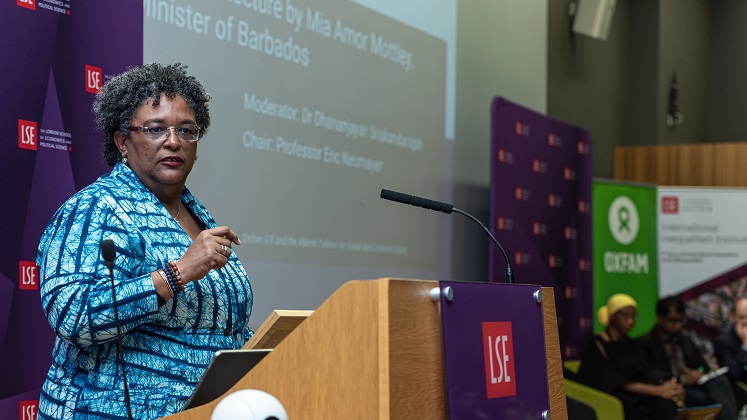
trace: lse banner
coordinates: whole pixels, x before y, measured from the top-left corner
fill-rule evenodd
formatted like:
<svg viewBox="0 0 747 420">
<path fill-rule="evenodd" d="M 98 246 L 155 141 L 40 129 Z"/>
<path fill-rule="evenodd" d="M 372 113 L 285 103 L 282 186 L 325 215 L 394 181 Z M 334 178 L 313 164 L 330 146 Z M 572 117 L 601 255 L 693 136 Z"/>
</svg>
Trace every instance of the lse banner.
<svg viewBox="0 0 747 420">
<path fill-rule="evenodd" d="M 577 358 L 591 331 L 592 236 L 591 227 L 591 138 L 588 132 L 578 127 L 558 121 L 500 98 L 494 98 L 491 108 L 491 231 L 504 248 L 509 257 L 517 283 L 537 284 L 554 288 L 560 338 L 564 358 Z M 500 283 L 505 282 L 505 261 L 503 255 L 491 245 L 489 257 L 489 281 Z"/>
<path fill-rule="evenodd" d="M 593 201 L 594 263 L 593 267 L 594 281 L 593 305 L 595 313 L 614 293 L 628 293 L 638 302 L 638 319 L 631 335 L 635 337 L 647 332 L 656 321 L 655 307 L 658 300 L 656 232 L 656 188 L 652 186 L 629 185 L 629 184 L 595 181 L 593 185 Z M 594 315 L 594 331 L 598 332 L 603 329 Z"/>
<path fill-rule="evenodd" d="M 3 200 L 0 216 L 5 222 L 3 229 L 4 251 L 0 256 L 0 372 L 4 373 L 0 386 L 0 418 L 30 420 L 36 418 L 40 389 L 50 365 L 54 334 L 46 320 L 40 304 L 38 269 L 35 262 L 39 238 L 48 221 L 64 200 L 108 170 L 103 161 L 101 134 L 94 130 L 91 106 L 95 94 L 107 79 L 131 66 L 142 64 L 142 39 L 143 23 L 142 2 L 115 0 L 104 2 L 74 2 L 70 0 L 13 0 L 0 2 L 0 42 L 5 59 L 0 67 L 0 89 L 3 99 L 0 109 L 0 133 L 6 141 L 0 142 L 0 196 Z"/>
</svg>

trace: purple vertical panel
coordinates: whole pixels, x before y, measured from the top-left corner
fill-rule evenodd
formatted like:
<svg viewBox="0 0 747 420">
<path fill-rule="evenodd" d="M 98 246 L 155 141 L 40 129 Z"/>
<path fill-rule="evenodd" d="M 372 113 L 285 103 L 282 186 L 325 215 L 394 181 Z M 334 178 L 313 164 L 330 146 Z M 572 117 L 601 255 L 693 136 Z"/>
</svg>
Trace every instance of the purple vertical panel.
<svg viewBox="0 0 747 420">
<path fill-rule="evenodd" d="M 0 273 L 0 349 L 5 348 L 7 339 L 7 330 L 9 325 L 11 304 L 16 287 L 15 283 Z"/>
<path fill-rule="evenodd" d="M 453 300 L 449 301 L 442 295 L 441 304 L 447 395 L 449 418 L 458 419 L 490 419 L 541 418 L 542 411 L 549 410 L 549 396 L 542 305 L 534 300 L 534 293 L 540 290 L 540 286 L 455 282 L 440 282 L 441 291 L 450 286 L 453 291 Z"/>
<path fill-rule="evenodd" d="M 564 358 L 578 358 L 581 346 L 590 333 L 592 328 L 591 213 L 591 138 L 585 130 L 553 119 L 500 98 L 495 98 L 491 108 L 491 230 L 509 255 L 517 283 L 533 282 L 540 285 L 554 288 L 561 345 Z M 489 281 L 505 282 L 505 260 L 497 250 L 492 250 L 490 256 Z"/>
<path fill-rule="evenodd" d="M 41 385 L 51 362 L 51 351 L 54 335 L 42 312 L 34 263 L 40 235 L 53 214 L 65 199 L 107 170 L 102 158 L 102 135 L 95 130 L 91 106 L 96 86 L 130 66 L 142 64 L 142 2 L 115 0 L 104 2 L 85 2 L 34 0 L 0 2 L 0 42 L 5 59 L 0 62 L 0 89 L 3 93 L 0 116 L 0 133 L 6 141 L 0 142 L 0 176 L 6 181 L 0 184 L 0 196 L 3 200 L 0 216 L 5 222 L 2 237 L 7 245 L 0 257 L 0 275 L 3 289 L 0 331 L 4 345 L 0 347 L 0 370 L 5 376 L 0 383 L 0 418 L 24 418 L 34 412 Z"/>
</svg>

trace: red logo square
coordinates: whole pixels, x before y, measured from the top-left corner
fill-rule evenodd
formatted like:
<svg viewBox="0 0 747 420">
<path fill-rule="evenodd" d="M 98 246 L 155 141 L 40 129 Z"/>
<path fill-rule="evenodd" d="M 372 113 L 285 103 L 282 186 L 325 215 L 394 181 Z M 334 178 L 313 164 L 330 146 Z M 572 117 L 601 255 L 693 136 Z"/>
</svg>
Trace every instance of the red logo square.
<svg viewBox="0 0 747 420">
<path fill-rule="evenodd" d="M 38 412 L 38 400 L 20 400 L 19 403 L 19 420 L 36 420 Z"/>
<path fill-rule="evenodd" d="M 38 148 L 38 128 L 36 122 L 18 119 L 18 147 L 22 149 L 34 150 L 35 152 Z"/>
<path fill-rule="evenodd" d="M 678 196 L 663 196 L 661 199 L 661 212 L 665 214 L 678 214 L 679 210 L 679 205 Z"/>
<path fill-rule="evenodd" d="M 514 364 L 514 354 L 513 347 L 512 326 L 512 322 L 483 322 L 482 326 L 486 381 L 487 395 L 488 399 L 498 398 L 516 395 L 516 382 Z"/>
<path fill-rule="evenodd" d="M 36 0 L 17 0 L 17 6 L 25 8 L 32 10 L 36 10 Z"/>
<path fill-rule="evenodd" d="M 18 285 L 20 290 L 39 290 L 38 273 L 38 268 L 34 262 L 30 261 L 19 261 L 19 281 Z"/>
<path fill-rule="evenodd" d="M 86 88 L 86 92 L 95 94 L 101 89 L 103 82 L 103 72 L 101 68 L 89 65 L 85 65 Z"/>
</svg>

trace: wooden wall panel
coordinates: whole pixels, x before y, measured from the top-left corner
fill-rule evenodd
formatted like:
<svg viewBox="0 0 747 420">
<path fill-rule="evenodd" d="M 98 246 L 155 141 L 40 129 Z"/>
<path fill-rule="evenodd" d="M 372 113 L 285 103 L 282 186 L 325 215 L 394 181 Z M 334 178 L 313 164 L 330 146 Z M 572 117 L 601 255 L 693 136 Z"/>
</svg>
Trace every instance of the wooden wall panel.
<svg viewBox="0 0 747 420">
<path fill-rule="evenodd" d="M 674 145 L 616 147 L 614 151 L 613 166 L 613 178 L 617 180 L 675 186 L 716 186 L 747 187 L 747 143 L 718 143 Z"/>
</svg>

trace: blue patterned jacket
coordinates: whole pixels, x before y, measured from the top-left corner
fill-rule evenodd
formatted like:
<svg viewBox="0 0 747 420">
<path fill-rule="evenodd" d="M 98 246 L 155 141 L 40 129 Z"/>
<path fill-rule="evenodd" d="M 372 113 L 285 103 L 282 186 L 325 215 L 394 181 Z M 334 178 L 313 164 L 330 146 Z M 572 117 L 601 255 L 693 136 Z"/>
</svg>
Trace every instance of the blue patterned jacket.
<svg viewBox="0 0 747 420">
<path fill-rule="evenodd" d="M 188 284 L 185 291 L 159 308 L 155 289 L 150 274 L 165 261 L 180 259 L 192 241 L 156 197 L 140 181 L 128 166 L 118 163 L 113 170 L 71 197 L 55 214 L 43 234 L 37 255 L 43 309 L 57 336 L 53 350 L 53 361 L 42 389 L 39 407 L 39 418 L 126 418 L 122 370 L 117 358 L 116 334 L 109 272 L 101 256 L 100 241 L 111 238 L 117 246 L 114 279 L 133 415 L 137 418 L 151 419 L 178 412 L 193 390 L 216 350 L 239 348 L 254 334 L 246 327 L 253 300 L 252 290 L 243 266 L 234 254 L 222 270 L 212 270 L 205 278 Z M 209 229 L 217 224 L 202 204 L 185 188 L 181 195 L 183 202 Z"/>
</svg>

